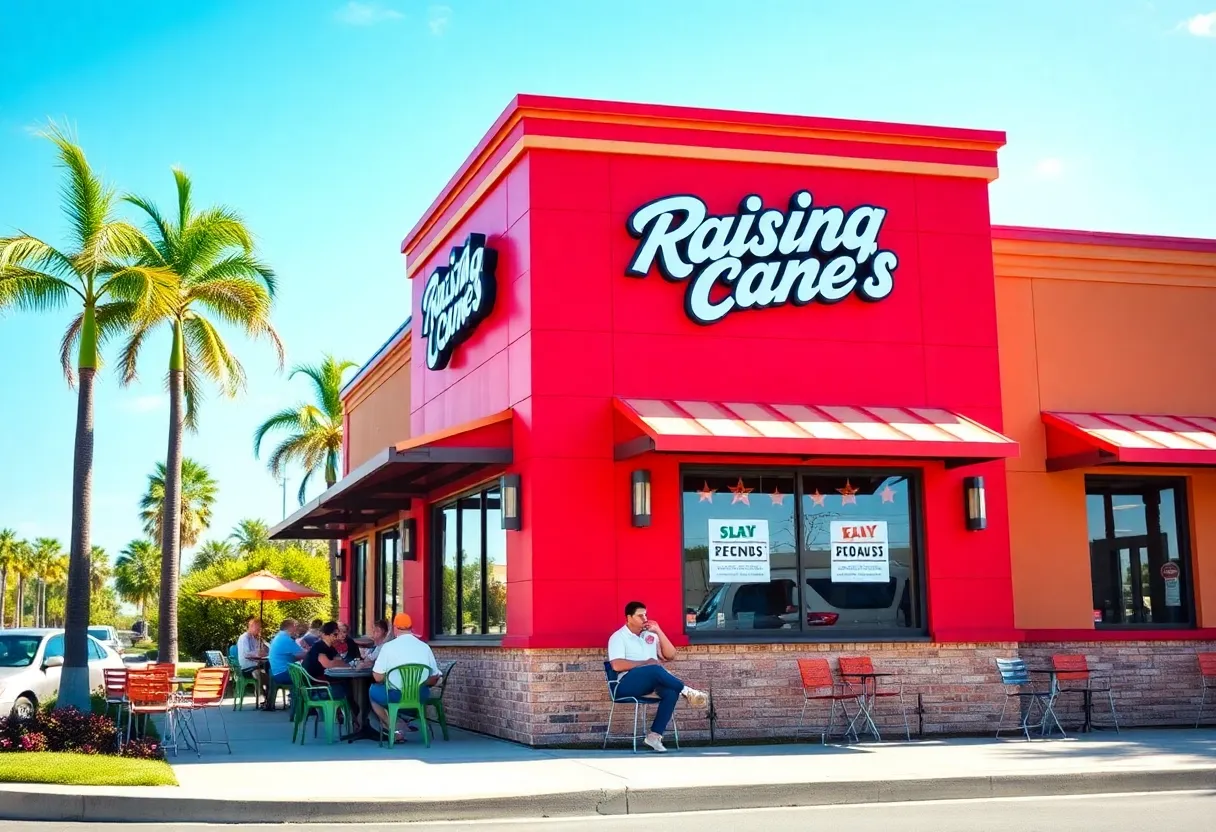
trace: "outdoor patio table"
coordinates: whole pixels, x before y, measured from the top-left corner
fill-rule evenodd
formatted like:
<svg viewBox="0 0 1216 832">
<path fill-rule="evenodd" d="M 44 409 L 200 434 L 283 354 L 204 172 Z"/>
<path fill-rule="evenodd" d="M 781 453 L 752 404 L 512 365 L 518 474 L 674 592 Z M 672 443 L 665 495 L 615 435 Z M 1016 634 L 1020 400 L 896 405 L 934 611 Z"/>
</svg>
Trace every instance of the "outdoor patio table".
<svg viewBox="0 0 1216 832">
<path fill-rule="evenodd" d="M 350 742 L 363 739 L 379 741 L 379 734 L 370 724 L 373 715 L 369 695 L 373 672 L 371 668 L 334 667 L 325 670 L 326 677 L 346 682 L 352 695 L 358 704 L 361 726 L 359 731 L 348 734 L 342 738 Z"/>
<path fill-rule="evenodd" d="M 1049 675 L 1051 692 L 1058 695 L 1059 691 L 1058 678 L 1059 670 L 1049 667 L 1037 667 L 1033 668 L 1027 667 L 1028 673 Z M 1092 709 L 1092 704 L 1089 692 L 1085 691 L 1083 696 L 1084 724 L 1079 730 L 1083 732 L 1090 730 Z M 1062 735 L 1064 730 L 1052 707 L 1051 711 L 1044 711 L 1041 723 L 1041 736 L 1045 736 L 1048 729 L 1048 715 L 1054 720 Z"/>
<path fill-rule="evenodd" d="M 858 712 L 851 721 L 846 732 L 846 736 L 851 732 L 859 742 L 860 736 L 855 727 L 858 719 L 864 719 L 863 725 L 867 726 L 877 741 L 881 741 L 881 736 L 872 717 L 872 711 L 877 699 L 877 683 L 880 678 L 895 676 L 892 672 L 872 672 L 870 673 L 857 673 L 841 674 L 841 678 L 848 684 L 853 685 L 849 680 L 858 679 L 862 680 L 861 690 L 856 699 L 859 708 Z"/>
</svg>

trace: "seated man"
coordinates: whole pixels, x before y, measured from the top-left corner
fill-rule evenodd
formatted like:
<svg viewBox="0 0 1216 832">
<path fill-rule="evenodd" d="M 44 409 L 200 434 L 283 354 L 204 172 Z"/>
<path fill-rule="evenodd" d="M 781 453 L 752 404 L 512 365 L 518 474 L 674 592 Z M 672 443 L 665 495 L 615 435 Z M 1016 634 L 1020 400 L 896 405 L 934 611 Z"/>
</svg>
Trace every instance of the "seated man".
<svg viewBox="0 0 1216 832">
<path fill-rule="evenodd" d="M 319 618 L 313 620 L 310 627 L 303 622 L 299 622 L 297 626 L 297 643 L 300 648 L 306 651 L 314 645 L 320 638 L 320 632 L 324 622 Z"/>
<path fill-rule="evenodd" d="M 267 698 L 266 675 L 259 667 L 259 660 L 267 655 L 266 646 L 260 638 L 261 620 L 255 616 L 248 618 L 246 632 L 241 635 L 237 642 L 237 656 L 242 676 L 256 679 L 258 685 L 261 689 L 263 701 Z"/>
<path fill-rule="evenodd" d="M 394 668 L 408 664 L 420 664 L 429 667 L 432 673 L 420 685 L 420 700 L 424 705 L 430 694 L 430 688 L 442 678 L 431 647 L 412 634 L 412 618 L 406 613 L 398 613 L 392 621 L 398 636 L 380 647 L 373 666 L 373 682 L 368 693 L 372 709 L 376 714 L 384 731 L 395 730 L 395 725 L 389 725 L 387 707 L 388 701 L 397 702 L 401 700 L 401 691 L 391 686 L 396 681 L 390 678 L 388 688 L 385 681 L 387 673 Z M 398 742 L 402 739 L 398 734 Z"/>
<path fill-rule="evenodd" d="M 645 604 L 632 600 L 625 607 L 626 624 L 611 635 L 608 644 L 608 659 L 613 670 L 619 674 L 615 694 L 617 699 L 657 695 L 660 700 L 650 731 L 644 740 L 645 744 L 657 752 L 665 752 L 662 736 L 673 714 L 679 697 L 683 695 L 693 706 L 702 707 L 708 701 L 705 693 L 687 686 L 663 667 L 659 661 L 672 661 L 676 654 L 675 648 L 656 622 L 648 619 Z"/>
<path fill-rule="evenodd" d="M 268 710 L 274 710 L 274 686 L 283 686 L 290 687 L 291 681 L 288 665 L 298 661 L 304 657 L 305 652 L 296 642 L 294 635 L 297 623 L 292 619 L 288 618 L 281 623 L 279 632 L 271 642 L 268 653 L 268 658 L 271 687 L 264 707 Z"/>
<path fill-rule="evenodd" d="M 338 638 L 339 624 L 331 621 L 321 627 L 321 637 L 309 649 L 301 663 L 304 670 L 315 682 L 326 684 L 330 687 L 331 696 L 335 699 L 346 699 L 351 708 L 355 723 L 351 730 L 358 730 L 358 720 L 359 716 L 357 704 L 349 695 L 345 684 L 340 681 L 331 679 L 324 674 L 328 668 L 339 668 L 347 666 L 335 646 Z"/>
</svg>

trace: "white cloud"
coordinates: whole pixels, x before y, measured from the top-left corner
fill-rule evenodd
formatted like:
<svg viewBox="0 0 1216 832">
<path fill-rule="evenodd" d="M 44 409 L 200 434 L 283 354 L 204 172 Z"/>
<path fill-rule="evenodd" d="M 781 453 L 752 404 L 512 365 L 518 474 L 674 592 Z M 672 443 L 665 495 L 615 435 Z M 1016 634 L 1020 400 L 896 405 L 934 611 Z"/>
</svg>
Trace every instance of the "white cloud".
<svg viewBox="0 0 1216 832">
<path fill-rule="evenodd" d="M 168 397 L 164 394 L 147 394 L 122 400 L 121 407 L 123 411 L 131 413 L 146 413 L 168 408 Z"/>
<path fill-rule="evenodd" d="M 1216 10 L 1205 14 L 1197 14 L 1180 24 L 1192 35 L 1202 37 L 1216 37 Z"/>
<path fill-rule="evenodd" d="M 1036 177 L 1043 179 L 1055 179 L 1060 177 L 1064 171 L 1064 164 L 1062 160 L 1056 157 L 1046 157 L 1036 162 L 1034 170 Z"/>
<path fill-rule="evenodd" d="M 435 5 L 430 7 L 428 25 L 433 36 L 442 36 L 450 22 L 452 13 L 451 8 L 445 5 Z"/>
<path fill-rule="evenodd" d="M 364 3 L 351 0 L 335 12 L 335 17 L 338 21 L 348 25 L 357 26 L 368 26 L 391 20 L 401 19 L 403 16 L 400 12 L 393 9 L 385 8 L 375 3 Z"/>
</svg>

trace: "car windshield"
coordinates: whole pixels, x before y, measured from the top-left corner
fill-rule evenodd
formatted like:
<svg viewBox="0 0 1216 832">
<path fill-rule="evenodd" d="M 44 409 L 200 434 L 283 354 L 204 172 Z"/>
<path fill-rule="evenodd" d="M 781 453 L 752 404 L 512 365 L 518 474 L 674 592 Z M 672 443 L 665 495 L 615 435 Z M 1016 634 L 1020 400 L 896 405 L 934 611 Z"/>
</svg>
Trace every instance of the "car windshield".
<svg viewBox="0 0 1216 832">
<path fill-rule="evenodd" d="M 107 628 L 102 627 L 100 628 L 88 628 L 88 634 L 101 641 L 108 641 L 110 638 L 110 634 Z"/>
<path fill-rule="evenodd" d="M 32 664 L 41 640 L 41 636 L 0 634 L 0 666 L 5 668 L 26 667 Z"/>
</svg>

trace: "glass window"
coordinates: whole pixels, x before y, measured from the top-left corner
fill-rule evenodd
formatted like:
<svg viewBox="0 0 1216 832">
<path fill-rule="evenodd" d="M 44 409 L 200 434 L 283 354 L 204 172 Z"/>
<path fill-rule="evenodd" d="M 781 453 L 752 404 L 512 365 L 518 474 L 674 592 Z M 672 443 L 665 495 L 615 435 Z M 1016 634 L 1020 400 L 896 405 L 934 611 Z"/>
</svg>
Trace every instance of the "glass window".
<svg viewBox="0 0 1216 832">
<path fill-rule="evenodd" d="M 400 539 L 399 531 L 395 529 L 377 534 L 379 553 L 377 579 L 376 617 L 391 619 L 402 609 L 400 599 L 402 595 Z"/>
<path fill-rule="evenodd" d="M 44 651 L 43 660 L 53 657 L 64 657 L 64 639 L 63 635 L 55 635 L 50 638 L 47 643 Z"/>
<path fill-rule="evenodd" d="M 1190 552 L 1185 519 L 1185 481 L 1155 477 L 1112 477 L 1086 476 L 1086 499 L 1095 625 L 1156 625 L 1191 626 Z"/>
<path fill-rule="evenodd" d="M 104 651 L 100 645 L 95 641 L 88 639 L 89 661 L 104 659 L 105 656 Z"/>
<path fill-rule="evenodd" d="M 889 471 L 729 470 L 685 470 L 683 479 L 684 595 L 687 632 L 782 631 L 832 637 L 921 628 L 919 559 L 916 551 L 912 483 L 907 475 L 892 475 Z"/>
<path fill-rule="evenodd" d="M 366 611 L 365 588 L 367 580 L 367 552 L 368 540 L 357 541 L 351 546 L 350 559 L 347 570 L 351 580 L 351 622 L 357 633 L 370 634 L 371 630 L 370 622 L 366 620 Z"/>
<path fill-rule="evenodd" d="M 436 562 L 439 586 L 435 596 L 438 607 L 436 617 L 436 635 L 502 635 L 506 630 L 506 535 L 502 527 L 500 494 L 496 487 L 466 495 L 435 510 L 433 556 Z"/>
</svg>

